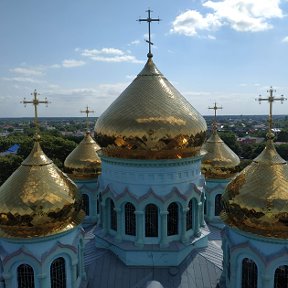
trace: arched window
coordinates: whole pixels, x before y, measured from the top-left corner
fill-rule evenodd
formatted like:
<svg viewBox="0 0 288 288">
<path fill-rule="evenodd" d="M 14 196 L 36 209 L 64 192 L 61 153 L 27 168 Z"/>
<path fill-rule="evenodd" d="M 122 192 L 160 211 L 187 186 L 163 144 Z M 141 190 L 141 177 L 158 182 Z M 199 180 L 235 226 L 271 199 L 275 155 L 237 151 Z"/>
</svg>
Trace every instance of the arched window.
<svg viewBox="0 0 288 288">
<path fill-rule="evenodd" d="M 178 234 L 178 224 L 179 218 L 178 205 L 174 202 L 168 206 L 167 225 L 167 235 L 169 236 Z"/>
<path fill-rule="evenodd" d="M 17 271 L 17 277 L 18 287 L 21 288 L 33 288 L 35 287 L 34 280 L 34 271 L 32 267 L 30 265 L 26 264 L 22 264 L 18 266 Z"/>
<path fill-rule="evenodd" d="M 110 199 L 110 228 L 113 230 L 117 231 L 117 214 L 115 210 L 115 206 L 113 201 L 114 200 Z"/>
<path fill-rule="evenodd" d="M 215 216 L 219 216 L 221 211 L 222 211 L 223 207 L 222 206 L 222 202 L 221 200 L 222 196 L 221 194 L 217 194 L 215 197 Z"/>
<path fill-rule="evenodd" d="M 135 208 L 133 204 L 129 202 L 125 204 L 125 234 L 130 235 L 136 236 L 136 217 L 134 211 L 135 213 Z"/>
<path fill-rule="evenodd" d="M 253 260 L 246 258 L 244 258 L 242 262 L 242 283 L 241 287 L 244 288 L 257 288 L 257 284 L 258 272 L 257 266 Z"/>
<path fill-rule="evenodd" d="M 274 277 L 274 288 L 287 288 L 288 286 L 288 266 L 286 265 L 282 265 L 284 266 L 280 266 L 276 269 Z"/>
<path fill-rule="evenodd" d="M 89 216 L 89 196 L 86 194 L 82 194 L 82 208 L 85 212 L 86 215 Z"/>
<path fill-rule="evenodd" d="M 188 204 L 188 206 L 189 210 L 186 213 L 186 231 L 191 230 L 193 227 L 193 220 L 192 216 L 193 218 L 192 201 L 191 199 Z"/>
<path fill-rule="evenodd" d="M 59 257 L 52 262 L 50 269 L 51 288 L 66 288 L 66 278 L 65 261 L 63 257 Z"/>
<path fill-rule="evenodd" d="M 96 204 L 96 208 L 97 212 L 95 213 L 99 214 L 99 199 L 97 199 Z"/>
<path fill-rule="evenodd" d="M 158 237 L 158 209 L 156 205 L 152 204 L 148 204 L 145 209 L 145 236 L 148 237 Z"/>
</svg>

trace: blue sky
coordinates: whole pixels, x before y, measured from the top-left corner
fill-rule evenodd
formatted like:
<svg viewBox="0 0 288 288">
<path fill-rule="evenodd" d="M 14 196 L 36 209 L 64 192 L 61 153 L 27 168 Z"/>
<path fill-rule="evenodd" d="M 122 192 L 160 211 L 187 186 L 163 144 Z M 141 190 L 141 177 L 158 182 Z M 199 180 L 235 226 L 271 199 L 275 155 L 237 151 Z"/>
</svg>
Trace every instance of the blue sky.
<svg viewBox="0 0 288 288">
<path fill-rule="evenodd" d="M 40 99 L 47 97 L 51 103 L 48 108 L 39 107 L 39 116 L 85 116 L 79 112 L 88 106 L 95 111 L 94 116 L 99 116 L 128 85 L 141 70 L 147 58 L 147 24 L 135 21 L 140 17 L 147 18 L 146 9 L 151 8 L 153 17 L 163 19 L 160 23 L 152 23 L 153 60 L 159 69 L 176 88 L 182 93 L 199 112 L 205 115 L 213 114 L 209 108 L 215 101 L 224 107 L 220 114 L 268 114 L 268 104 L 259 105 L 255 100 L 258 95 L 267 96 L 266 90 L 272 85 L 276 90 L 276 96 L 288 96 L 288 0 L 213 0 L 207 1 L 185 0 L 170 1 L 164 0 L 137 1 L 127 0 L 120 1 L 72 0 L 24 0 L 0 0 L 0 117 L 28 117 L 33 115 L 33 107 L 24 107 L 20 102 L 23 98 L 32 99 L 31 93 L 35 88 L 41 93 Z M 287 114 L 288 101 L 282 105 L 275 103 L 274 114 Z"/>
</svg>

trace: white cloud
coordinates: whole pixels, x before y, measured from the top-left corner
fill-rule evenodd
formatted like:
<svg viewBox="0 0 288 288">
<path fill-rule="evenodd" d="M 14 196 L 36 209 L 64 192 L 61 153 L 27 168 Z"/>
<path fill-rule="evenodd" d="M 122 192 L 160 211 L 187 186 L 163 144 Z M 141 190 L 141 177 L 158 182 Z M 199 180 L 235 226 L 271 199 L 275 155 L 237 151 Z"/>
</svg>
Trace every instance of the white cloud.
<svg viewBox="0 0 288 288">
<path fill-rule="evenodd" d="M 95 57 L 101 55 L 108 55 L 121 56 L 125 54 L 122 50 L 114 48 L 102 48 L 101 50 L 93 49 L 84 49 L 81 53 L 82 56 L 93 57 Z"/>
<path fill-rule="evenodd" d="M 195 10 L 189 10 L 177 16 L 173 22 L 171 32 L 181 34 L 188 36 L 194 36 L 198 35 L 200 31 L 207 31 L 216 30 L 225 25 L 230 27 L 234 30 L 242 32 L 255 32 L 268 30 L 273 28 L 273 26 L 269 21 L 270 19 L 277 18 L 282 18 L 283 14 L 280 8 L 280 0 L 271 0 L 267 1 L 259 0 L 224 0 L 220 1 L 209 1 L 203 2 L 202 7 L 210 9 L 214 11 L 212 13 L 202 14 Z"/>
<path fill-rule="evenodd" d="M 88 57 L 93 60 L 95 61 L 102 62 L 108 62 L 117 63 L 122 62 L 139 63 L 143 63 L 143 61 L 139 60 L 134 56 L 129 54 L 129 51 L 123 51 L 119 49 L 113 48 L 102 48 L 101 50 L 93 49 L 85 49 L 78 52 L 80 52 L 82 56 Z"/>
<path fill-rule="evenodd" d="M 63 60 L 62 65 L 62 66 L 66 68 L 70 68 L 82 66 L 86 64 L 84 61 L 71 59 L 65 59 L 67 60 Z"/>
<path fill-rule="evenodd" d="M 9 70 L 11 71 L 10 72 L 27 76 L 42 76 L 43 74 L 44 73 L 40 70 L 36 68 L 17 67 Z"/>
<path fill-rule="evenodd" d="M 288 43 L 288 36 L 287 36 L 283 38 L 282 41 L 282 42 L 287 43 Z"/>
<path fill-rule="evenodd" d="M 135 45 L 139 45 L 140 44 L 140 40 L 133 40 L 135 41 L 131 41 L 128 45 L 128 46 Z"/>
<path fill-rule="evenodd" d="M 29 77 L 2 77 L 1 79 L 5 81 L 19 82 L 34 83 L 44 83 L 45 81 L 40 80 Z"/>
<path fill-rule="evenodd" d="M 197 35 L 197 31 L 200 30 L 206 30 L 210 31 L 216 29 L 222 25 L 220 21 L 218 20 L 216 16 L 210 13 L 205 16 L 202 16 L 198 11 L 194 10 L 189 10 L 177 16 L 173 23 L 172 22 L 173 27 L 170 32 L 186 35 L 184 36 L 193 36 Z"/>
</svg>

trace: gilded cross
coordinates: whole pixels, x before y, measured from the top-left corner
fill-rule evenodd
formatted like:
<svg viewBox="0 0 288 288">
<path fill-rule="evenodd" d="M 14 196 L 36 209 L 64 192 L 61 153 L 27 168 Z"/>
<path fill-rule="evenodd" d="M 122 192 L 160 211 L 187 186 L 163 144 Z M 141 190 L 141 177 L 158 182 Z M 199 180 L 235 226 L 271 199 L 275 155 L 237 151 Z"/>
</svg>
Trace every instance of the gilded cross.
<svg viewBox="0 0 288 288">
<path fill-rule="evenodd" d="M 86 128 L 88 132 L 89 128 L 89 123 L 88 118 L 90 113 L 94 113 L 94 111 L 93 110 L 89 110 L 89 108 L 90 107 L 86 106 L 86 110 L 80 111 L 81 113 L 85 113 L 86 115 Z"/>
<path fill-rule="evenodd" d="M 288 99 L 286 98 L 282 95 L 278 98 L 272 95 L 277 91 L 273 89 L 272 86 L 271 86 L 269 90 L 266 91 L 270 94 L 268 94 L 267 98 L 262 98 L 260 94 L 258 99 L 255 99 L 259 101 L 259 103 L 260 105 L 262 101 L 268 101 L 269 105 L 269 118 L 268 116 L 269 129 L 268 133 L 273 136 L 272 129 L 272 122 L 273 124 L 272 115 L 272 105 L 274 101 L 281 101 L 282 104 L 283 102 L 284 101 Z"/>
<path fill-rule="evenodd" d="M 145 12 L 148 12 L 148 17 L 146 18 L 138 19 L 139 22 L 143 22 L 144 21 L 148 23 L 148 35 L 149 39 L 145 41 L 148 43 L 149 47 L 149 53 L 147 55 L 148 58 L 152 58 L 153 56 L 153 54 L 151 52 L 151 45 L 155 45 L 151 42 L 151 22 L 158 22 L 160 21 L 159 17 L 157 18 L 151 18 L 151 12 L 154 12 L 149 9 Z"/>
<path fill-rule="evenodd" d="M 214 116 L 213 129 L 214 131 L 217 130 L 217 110 L 222 109 L 224 109 L 220 106 L 217 106 L 217 103 L 215 102 L 213 107 L 208 107 L 208 109 L 214 110 Z"/>
<path fill-rule="evenodd" d="M 36 89 L 35 89 L 33 93 L 30 94 L 33 96 L 34 96 L 32 100 L 28 101 L 27 101 L 25 97 L 24 100 L 20 102 L 23 103 L 26 108 L 27 103 L 28 104 L 32 104 L 34 107 L 34 121 L 36 133 L 36 135 L 39 131 L 38 112 L 38 105 L 41 104 L 46 104 L 46 107 L 49 103 L 46 97 L 45 100 L 41 101 L 38 98 L 39 94 Z"/>
</svg>

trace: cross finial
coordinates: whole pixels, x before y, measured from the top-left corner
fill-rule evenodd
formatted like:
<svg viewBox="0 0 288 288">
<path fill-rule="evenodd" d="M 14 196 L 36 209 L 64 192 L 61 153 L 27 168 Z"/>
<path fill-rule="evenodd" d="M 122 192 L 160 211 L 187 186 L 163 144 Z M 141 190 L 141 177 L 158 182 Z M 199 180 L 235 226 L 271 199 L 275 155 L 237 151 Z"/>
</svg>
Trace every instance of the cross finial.
<svg viewBox="0 0 288 288">
<path fill-rule="evenodd" d="M 255 99 L 259 101 L 259 103 L 260 105 L 262 101 L 268 101 L 269 105 L 269 115 L 268 120 L 269 126 L 269 130 L 267 134 L 268 139 L 273 139 L 274 137 L 274 135 L 272 131 L 272 126 L 273 122 L 272 115 L 272 105 L 274 101 L 281 101 L 282 104 L 283 102 L 284 101 L 288 99 L 286 98 L 282 95 L 278 98 L 277 98 L 272 94 L 277 91 L 273 89 L 272 86 L 271 86 L 269 90 L 266 91 L 270 94 L 268 94 L 267 98 L 262 98 L 262 97 L 260 94 L 258 99 Z"/>
<path fill-rule="evenodd" d="M 39 94 L 36 89 L 35 89 L 33 93 L 30 94 L 33 96 L 33 99 L 29 101 L 27 101 L 25 97 L 23 101 L 20 102 L 24 104 L 25 108 L 27 104 L 32 104 L 34 107 L 34 122 L 36 135 L 38 135 L 39 131 L 38 113 L 38 107 L 36 107 L 40 104 L 46 104 L 47 107 L 48 103 L 49 103 L 46 97 L 44 101 L 40 101 L 38 98 Z"/>
<path fill-rule="evenodd" d="M 152 58 L 153 56 L 153 54 L 151 52 L 151 45 L 153 45 L 153 43 L 151 41 L 151 22 L 157 22 L 162 21 L 158 18 L 151 18 L 151 12 L 153 12 L 152 10 L 148 9 L 146 12 L 148 13 L 148 17 L 146 18 L 139 18 L 138 20 L 139 22 L 143 22 L 144 21 L 148 23 L 148 35 L 149 39 L 148 40 L 144 40 L 148 43 L 149 47 L 149 51 L 147 55 L 148 58 Z"/>
<path fill-rule="evenodd" d="M 217 129 L 217 110 L 222 109 L 224 109 L 220 106 L 217 106 L 217 103 L 215 102 L 213 107 L 208 107 L 208 109 L 210 109 L 214 110 L 214 115 L 213 128 L 214 133 Z"/>
<path fill-rule="evenodd" d="M 81 113 L 85 113 L 86 115 L 86 129 L 88 133 L 89 129 L 89 120 L 88 122 L 89 115 L 90 113 L 94 113 L 94 111 L 93 110 L 89 110 L 89 108 L 90 107 L 86 106 L 86 110 L 80 111 Z"/>
</svg>

